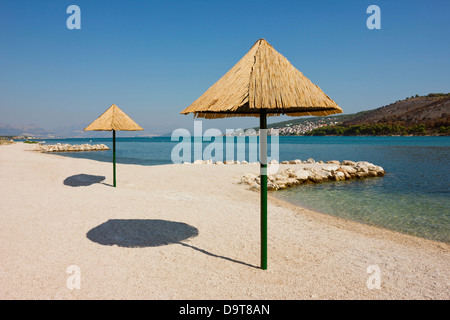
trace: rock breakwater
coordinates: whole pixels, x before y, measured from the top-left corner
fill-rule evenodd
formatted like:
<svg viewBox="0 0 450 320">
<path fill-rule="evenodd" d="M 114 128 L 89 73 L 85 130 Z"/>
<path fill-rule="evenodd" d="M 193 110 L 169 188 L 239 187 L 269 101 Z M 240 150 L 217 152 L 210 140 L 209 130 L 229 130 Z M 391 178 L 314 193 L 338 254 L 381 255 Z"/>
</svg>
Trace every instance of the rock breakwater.
<svg viewBox="0 0 450 320">
<path fill-rule="evenodd" d="M 39 144 L 36 148 L 36 150 L 42 152 L 46 153 L 51 152 L 71 152 L 90 151 L 94 151 L 111 150 L 106 145 L 102 144 L 93 144 L 95 145 L 88 144 L 72 145 L 68 144 L 64 144 L 58 143 L 59 144 L 51 145 L 45 145 Z"/>
<path fill-rule="evenodd" d="M 327 163 L 319 162 L 310 159 L 305 162 L 298 160 L 281 163 L 284 164 L 298 164 L 298 166 L 291 166 L 285 169 L 281 165 L 275 174 L 268 174 L 268 190 L 278 190 L 306 183 L 319 183 L 327 181 L 340 181 L 354 179 L 362 179 L 370 177 L 381 177 L 386 174 L 383 168 L 366 161 L 360 161 L 356 162 L 347 160 L 341 163 L 335 160 L 327 161 Z M 249 185 L 253 189 L 260 189 L 260 178 L 259 174 L 249 173 L 242 176 L 241 183 Z"/>
</svg>

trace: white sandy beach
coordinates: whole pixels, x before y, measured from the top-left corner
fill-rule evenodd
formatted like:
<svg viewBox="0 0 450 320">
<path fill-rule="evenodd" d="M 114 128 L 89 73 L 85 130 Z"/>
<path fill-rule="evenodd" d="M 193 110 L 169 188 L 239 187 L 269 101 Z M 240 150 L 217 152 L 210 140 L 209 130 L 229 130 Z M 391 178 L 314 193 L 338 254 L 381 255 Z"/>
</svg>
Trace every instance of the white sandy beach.
<svg viewBox="0 0 450 320">
<path fill-rule="evenodd" d="M 239 183 L 242 174 L 260 171 L 257 165 L 167 165 L 159 166 L 117 165 L 117 188 L 112 187 L 112 164 L 83 159 L 77 159 L 35 152 L 33 145 L 17 144 L 0 146 L 0 299 L 450 299 L 450 245 L 418 238 L 379 228 L 347 221 L 301 208 L 270 198 L 268 210 L 268 270 L 259 270 L 260 238 L 260 194 Z M 81 270 L 80 289 L 70 290 L 65 283 L 70 276 L 66 270 L 73 264 Z M 366 282 L 370 275 L 366 269 L 374 264 L 380 267 L 380 289 L 368 289 Z M 106 177 L 103 181 L 86 185 L 79 182 L 94 182 L 95 176 Z"/>
</svg>

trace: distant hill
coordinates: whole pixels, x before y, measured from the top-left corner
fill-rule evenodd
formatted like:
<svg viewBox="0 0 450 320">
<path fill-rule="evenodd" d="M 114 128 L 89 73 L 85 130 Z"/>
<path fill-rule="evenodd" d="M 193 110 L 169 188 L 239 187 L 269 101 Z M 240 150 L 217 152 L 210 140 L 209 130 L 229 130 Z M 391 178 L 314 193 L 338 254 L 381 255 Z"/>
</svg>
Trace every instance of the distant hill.
<svg viewBox="0 0 450 320">
<path fill-rule="evenodd" d="M 1 123 L 0 124 L 0 136 L 12 136 L 23 135 L 27 136 L 42 135 L 42 136 L 48 134 L 48 131 L 42 128 L 36 124 L 20 125 L 12 125 Z"/>
<path fill-rule="evenodd" d="M 272 128 L 275 129 L 280 129 L 284 127 L 289 126 L 302 125 L 306 123 L 324 122 L 328 123 L 332 122 L 336 122 L 341 123 L 346 121 L 350 121 L 355 118 L 363 115 L 371 111 L 363 111 L 358 113 L 352 114 L 344 114 L 332 115 L 324 117 L 309 117 L 295 118 L 291 120 L 284 121 L 271 124 L 267 124 L 268 129 Z M 259 127 L 256 128 L 259 129 Z"/>
<path fill-rule="evenodd" d="M 444 122 L 448 123 L 450 120 L 450 94 L 430 94 L 426 96 L 419 96 L 408 98 L 357 116 L 347 120 L 343 121 L 343 125 L 357 125 L 373 123 L 395 123 L 407 126 L 418 124 L 434 125 L 434 122 Z"/>
<path fill-rule="evenodd" d="M 416 96 L 397 101 L 391 104 L 359 114 L 336 125 L 317 128 L 311 131 L 308 135 L 450 135 L 450 93 L 431 93 L 426 96 Z"/>
<path fill-rule="evenodd" d="M 271 129 L 279 129 L 278 132 L 279 135 L 302 135 L 306 132 L 308 132 L 316 128 L 324 126 L 328 126 L 341 123 L 345 121 L 349 121 L 356 117 L 361 116 L 370 111 L 363 111 L 358 113 L 352 114 L 343 114 L 333 115 L 322 117 L 309 117 L 293 118 L 290 120 L 268 124 L 267 127 L 269 130 L 269 134 L 271 133 Z M 259 130 L 259 127 L 254 127 L 245 130 L 253 129 L 255 131 Z"/>
</svg>

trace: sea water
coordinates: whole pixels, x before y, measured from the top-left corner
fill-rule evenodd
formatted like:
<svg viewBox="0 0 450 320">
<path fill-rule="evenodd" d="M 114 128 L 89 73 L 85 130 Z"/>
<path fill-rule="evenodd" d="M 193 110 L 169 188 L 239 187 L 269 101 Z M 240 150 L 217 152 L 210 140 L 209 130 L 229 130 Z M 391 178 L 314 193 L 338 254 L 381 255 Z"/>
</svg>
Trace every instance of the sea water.
<svg viewBox="0 0 450 320">
<path fill-rule="evenodd" d="M 383 167 L 386 172 L 385 177 L 304 185 L 274 192 L 272 194 L 291 203 L 317 211 L 346 219 L 383 227 L 421 237 L 450 243 L 450 171 L 449 167 L 450 151 L 450 137 L 279 137 L 279 161 L 312 158 L 317 161 L 338 160 L 367 161 Z M 116 147 L 117 163 L 145 165 L 159 165 L 172 163 L 171 154 L 173 147 L 179 143 L 163 136 L 153 138 L 117 138 Z M 95 152 L 60 153 L 60 155 L 112 162 L 112 150 Z M 47 140 L 45 144 L 64 143 L 74 144 L 89 143 L 103 143 L 112 148 L 112 140 L 103 138 L 99 139 L 79 139 Z M 257 143 L 257 138 L 247 139 L 247 143 Z M 224 143 L 223 160 L 228 160 Z M 210 142 L 203 142 L 204 149 Z M 269 138 L 269 156 L 271 151 Z M 247 145 L 247 157 L 249 150 Z"/>
</svg>

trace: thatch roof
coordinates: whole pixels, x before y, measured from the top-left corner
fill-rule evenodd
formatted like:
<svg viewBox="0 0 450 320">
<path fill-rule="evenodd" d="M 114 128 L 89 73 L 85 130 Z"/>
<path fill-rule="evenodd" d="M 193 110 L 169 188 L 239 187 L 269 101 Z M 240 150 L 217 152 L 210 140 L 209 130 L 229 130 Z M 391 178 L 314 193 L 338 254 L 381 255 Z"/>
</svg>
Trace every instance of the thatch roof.
<svg viewBox="0 0 450 320">
<path fill-rule="evenodd" d="M 113 130 L 118 131 L 139 131 L 143 129 L 127 115 L 120 109 L 114 104 L 109 108 L 100 116 L 93 122 L 89 126 L 84 129 L 84 131 L 109 131 Z"/>
<path fill-rule="evenodd" d="M 269 116 L 285 114 L 292 116 L 303 116 L 307 115 L 322 116 L 338 113 L 342 113 L 342 109 L 318 87 L 314 84 L 299 71 L 283 56 L 279 53 L 264 39 L 260 39 L 253 46 L 247 54 L 232 68 L 203 94 L 181 113 L 185 114 L 192 113 L 197 117 L 208 118 L 220 118 L 240 116 L 252 116 L 259 117 L 260 109 L 266 109 Z"/>
</svg>

